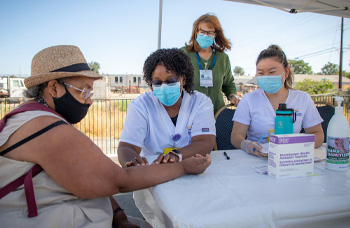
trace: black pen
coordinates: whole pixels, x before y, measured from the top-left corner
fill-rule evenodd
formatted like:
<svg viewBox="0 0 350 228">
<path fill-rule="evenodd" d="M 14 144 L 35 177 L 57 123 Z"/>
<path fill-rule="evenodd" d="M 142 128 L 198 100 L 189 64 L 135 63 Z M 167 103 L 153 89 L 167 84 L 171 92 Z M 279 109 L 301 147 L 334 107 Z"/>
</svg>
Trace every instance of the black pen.
<svg viewBox="0 0 350 228">
<path fill-rule="evenodd" d="M 227 160 L 230 160 L 230 157 L 226 154 L 228 153 L 224 152 L 224 156 L 225 156 Z"/>
</svg>

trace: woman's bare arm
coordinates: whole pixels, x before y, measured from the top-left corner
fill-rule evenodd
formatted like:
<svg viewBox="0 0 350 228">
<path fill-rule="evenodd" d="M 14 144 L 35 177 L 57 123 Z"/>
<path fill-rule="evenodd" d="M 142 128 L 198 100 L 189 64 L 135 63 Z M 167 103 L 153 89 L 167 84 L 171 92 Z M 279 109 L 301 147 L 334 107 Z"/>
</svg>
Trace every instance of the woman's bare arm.
<svg viewBox="0 0 350 228">
<path fill-rule="evenodd" d="M 188 161 L 174 164 L 165 164 L 145 166 L 141 166 L 124 169 L 117 165 L 102 152 L 99 147 L 92 142 L 88 137 L 70 125 L 60 125 L 33 139 L 7 154 L 8 157 L 16 160 L 32 162 L 41 165 L 48 175 L 65 189 L 73 194 L 83 198 L 95 198 L 109 196 L 121 192 L 132 191 L 152 186 L 178 177 L 184 174 L 198 174 L 203 172 L 209 165 L 211 161 L 210 157 L 193 158 Z M 51 123 L 57 121 L 57 118 L 44 116 L 34 119 L 30 121 L 13 134 L 8 143 L 11 144 L 47 126 Z"/>
</svg>

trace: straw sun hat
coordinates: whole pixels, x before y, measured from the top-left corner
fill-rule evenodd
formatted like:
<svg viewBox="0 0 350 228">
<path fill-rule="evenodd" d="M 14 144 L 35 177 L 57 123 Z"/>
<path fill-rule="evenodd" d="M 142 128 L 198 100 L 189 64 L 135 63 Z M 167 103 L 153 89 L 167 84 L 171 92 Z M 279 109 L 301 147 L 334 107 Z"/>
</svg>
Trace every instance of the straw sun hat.
<svg viewBox="0 0 350 228">
<path fill-rule="evenodd" d="M 98 74 L 90 70 L 90 69 L 82 53 L 78 47 L 70 45 L 59 45 L 46 48 L 36 54 L 33 58 L 31 68 L 31 76 L 25 79 L 24 82 L 26 88 L 29 88 L 42 84 L 51 80 L 62 78 L 78 76 L 83 76 L 97 79 L 101 79 L 103 77 Z"/>
</svg>

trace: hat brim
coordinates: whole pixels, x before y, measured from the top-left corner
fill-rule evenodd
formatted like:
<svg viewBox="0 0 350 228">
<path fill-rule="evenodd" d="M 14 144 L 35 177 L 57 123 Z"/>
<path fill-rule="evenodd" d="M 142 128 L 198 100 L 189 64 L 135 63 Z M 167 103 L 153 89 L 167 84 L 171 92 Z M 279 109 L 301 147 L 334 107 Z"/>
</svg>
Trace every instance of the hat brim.
<svg viewBox="0 0 350 228">
<path fill-rule="evenodd" d="M 25 79 L 24 78 L 24 83 L 27 89 L 31 88 L 38 85 L 42 84 L 51 80 L 63 78 L 72 77 L 78 77 L 78 76 L 94 78 L 96 80 L 103 78 L 104 77 L 92 71 L 88 71 L 72 72 L 52 72 L 43 74 L 33 75 Z"/>
</svg>

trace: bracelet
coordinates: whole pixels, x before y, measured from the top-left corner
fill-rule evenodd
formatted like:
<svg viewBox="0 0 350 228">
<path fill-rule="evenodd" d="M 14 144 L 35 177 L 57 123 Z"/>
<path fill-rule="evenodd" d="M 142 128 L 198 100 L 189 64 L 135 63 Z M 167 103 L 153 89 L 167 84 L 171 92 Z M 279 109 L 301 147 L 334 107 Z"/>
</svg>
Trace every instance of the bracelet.
<svg viewBox="0 0 350 228">
<path fill-rule="evenodd" d="M 119 211 L 123 211 L 125 210 L 120 207 L 116 208 L 113 212 L 113 216 L 119 212 Z"/>
</svg>

